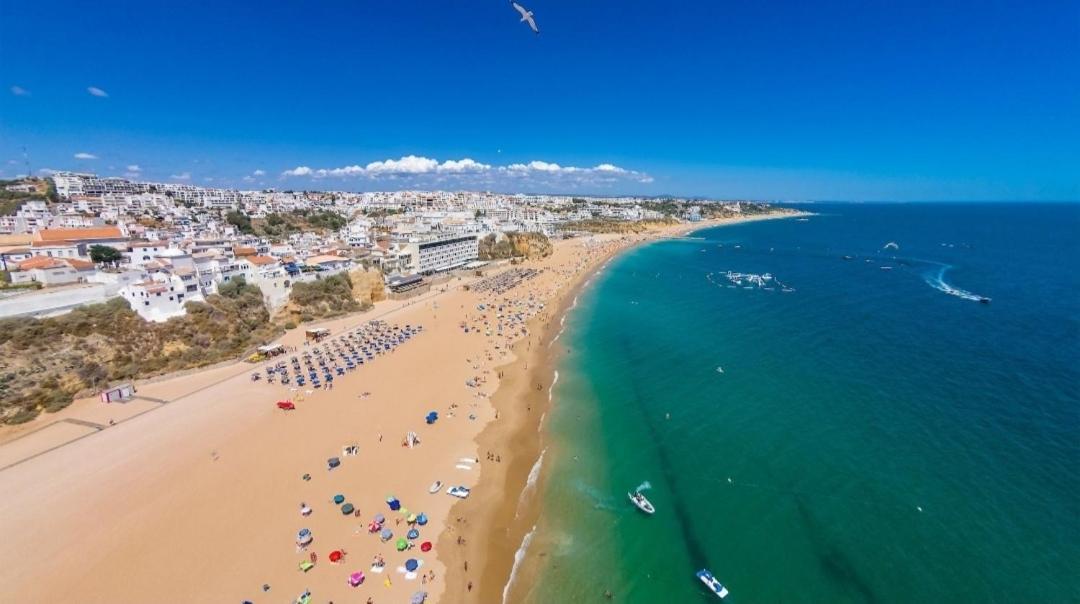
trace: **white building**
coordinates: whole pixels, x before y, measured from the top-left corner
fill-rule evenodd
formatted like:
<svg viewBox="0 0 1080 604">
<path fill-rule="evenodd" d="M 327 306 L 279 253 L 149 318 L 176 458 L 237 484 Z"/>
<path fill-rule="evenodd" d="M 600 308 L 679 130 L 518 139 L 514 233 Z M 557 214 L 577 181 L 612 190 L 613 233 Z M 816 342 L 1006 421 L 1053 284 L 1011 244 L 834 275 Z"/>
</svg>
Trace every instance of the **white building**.
<svg viewBox="0 0 1080 604">
<path fill-rule="evenodd" d="M 185 303 L 193 300 L 202 302 L 203 298 L 197 290 L 193 293 L 186 291 L 186 285 L 180 276 L 163 273 L 157 273 L 142 281 L 131 284 L 121 289 L 120 294 L 141 317 L 149 321 L 163 322 L 173 317 L 186 315 Z"/>
<path fill-rule="evenodd" d="M 448 270 L 460 267 L 478 258 L 478 237 L 474 235 L 464 235 L 429 239 L 422 241 L 409 242 L 407 249 L 410 259 L 409 269 L 413 272 L 425 274 Z"/>
</svg>

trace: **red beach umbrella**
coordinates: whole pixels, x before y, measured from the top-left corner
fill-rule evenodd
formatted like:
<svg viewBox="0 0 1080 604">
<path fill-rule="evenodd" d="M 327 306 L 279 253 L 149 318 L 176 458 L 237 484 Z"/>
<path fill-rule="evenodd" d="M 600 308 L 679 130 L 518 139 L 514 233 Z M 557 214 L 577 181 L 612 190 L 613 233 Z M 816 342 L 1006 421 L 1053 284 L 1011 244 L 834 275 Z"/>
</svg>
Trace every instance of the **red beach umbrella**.
<svg viewBox="0 0 1080 604">
<path fill-rule="evenodd" d="M 422 552 L 427 552 L 431 550 L 432 546 L 431 542 L 426 541 L 421 544 L 420 548 Z"/>
<path fill-rule="evenodd" d="M 343 557 L 342 551 L 336 550 L 329 553 L 329 560 L 332 562 L 339 562 Z"/>
</svg>

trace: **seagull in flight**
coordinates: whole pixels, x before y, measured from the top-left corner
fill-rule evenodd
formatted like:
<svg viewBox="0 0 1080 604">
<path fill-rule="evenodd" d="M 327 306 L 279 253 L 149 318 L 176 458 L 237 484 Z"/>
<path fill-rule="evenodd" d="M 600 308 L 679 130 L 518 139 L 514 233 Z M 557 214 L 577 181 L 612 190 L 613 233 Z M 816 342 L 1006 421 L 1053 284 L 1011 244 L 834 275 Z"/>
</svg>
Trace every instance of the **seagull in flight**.
<svg viewBox="0 0 1080 604">
<path fill-rule="evenodd" d="M 511 0 L 511 5 L 521 16 L 521 22 L 526 22 L 533 31 L 538 35 L 540 32 L 533 17 L 533 13 L 517 2 Z"/>
</svg>

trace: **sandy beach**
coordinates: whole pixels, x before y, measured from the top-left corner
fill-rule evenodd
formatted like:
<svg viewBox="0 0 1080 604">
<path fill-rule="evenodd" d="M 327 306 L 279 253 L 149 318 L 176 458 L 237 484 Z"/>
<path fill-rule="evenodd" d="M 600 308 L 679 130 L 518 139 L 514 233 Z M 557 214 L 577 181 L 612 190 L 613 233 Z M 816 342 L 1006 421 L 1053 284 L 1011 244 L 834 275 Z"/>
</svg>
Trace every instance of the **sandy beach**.
<svg viewBox="0 0 1080 604">
<path fill-rule="evenodd" d="M 429 593 L 429 602 L 501 602 L 517 549 L 538 511 L 522 493 L 541 452 L 541 418 L 549 404 L 559 322 L 582 283 L 618 251 L 645 240 L 710 225 L 701 223 L 636 236 L 593 236 L 557 242 L 551 257 L 499 268 L 480 278 L 456 279 L 411 301 L 379 303 L 374 310 L 322 324 L 336 341 L 375 318 L 387 327 L 423 326 L 417 334 L 333 382 L 333 390 L 289 387 L 249 379 L 266 364 L 233 363 L 138 385 L 137 399 L 123 405 L 84 401 L 25 426 L 0 431 L 0 514 L 6 545 L 0 554 L 0 585 L 20 602 L 94 602 L 291 601 L 309 590 L 314 601 L 405 602 L 418 590 Z M 385 543 L 368 527 L 378 513 L 395 536 Z M 303 329 L 287 333 L 281 343 L 304 354 Z M 420 533 L 407 551 L 396 551 L 395 542 L 413 527 Z M 466 501 L 447 496 L 446 489 L 457 484 L 474 489 Z M 308 528 L 315 539 L 303 550 L 296 543 L 299 530 Z M 357 512 L 346 516 L 332 499 L 339 493 Z M 406 513 L 425 513 L 428 523 L 410 527 Z M 354 572 L 364 572 L 366 581 L 356 588 L 347 583 Z M 421 442 L 410 448 L 401 442 L 413 430 Z M 281 411 L 275 401 L 294 400 L 295 411 Z M 401 501 L 401 510 L 391 511 L 385 500 L 392 495 Z M 408 558 L 421 564 L 415 573 L 402 572 Z M 298 566 L 315 554 L 315 566 L 304 573 Z M 439 413 L 435 424 L 424 423 L 430 410 Z M 386 565 L 376 573 L 372 561 L 381 556 Z M 438 493 L 428 493 L 436 479 L 444 484 Z M 330 457 L 341 458 L 339 467 L 327 469 Z M 333 551 L 343 552 L 343 560 L 330 562 Z M 353 445 L 357 455 L 343 455 Z"/>
</svg>

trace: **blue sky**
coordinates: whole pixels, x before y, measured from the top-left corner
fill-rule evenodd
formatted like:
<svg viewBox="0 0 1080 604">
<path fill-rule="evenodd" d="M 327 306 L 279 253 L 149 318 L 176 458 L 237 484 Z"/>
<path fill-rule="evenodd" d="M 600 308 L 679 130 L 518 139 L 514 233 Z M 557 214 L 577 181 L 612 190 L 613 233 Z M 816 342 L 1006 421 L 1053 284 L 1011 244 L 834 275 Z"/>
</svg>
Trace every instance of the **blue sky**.
<svg viewBox="0 0 1080 604">
<path fill-rule="evenodd" d="M 954 1 L 747 2 L 732 0 L 525 0 L 543 33 L 534 37 L 505 0 L 220 2 L 36 2 L 0 0 L 0 177 L 22 173 L 22 147 L 27 147 L 34 169 L 74 169 L 219 186 L 370 190 L 425 188 L 699 195 L 730 198 L 868 200 L 1080 199 L 1080 2 Z"/>
</svg>

